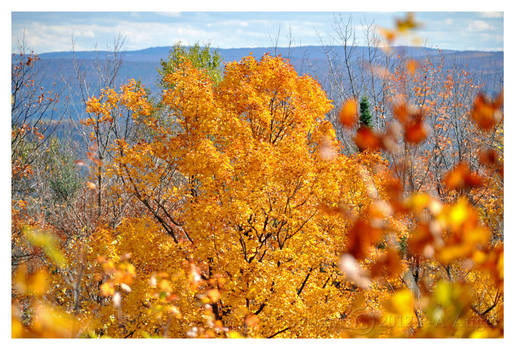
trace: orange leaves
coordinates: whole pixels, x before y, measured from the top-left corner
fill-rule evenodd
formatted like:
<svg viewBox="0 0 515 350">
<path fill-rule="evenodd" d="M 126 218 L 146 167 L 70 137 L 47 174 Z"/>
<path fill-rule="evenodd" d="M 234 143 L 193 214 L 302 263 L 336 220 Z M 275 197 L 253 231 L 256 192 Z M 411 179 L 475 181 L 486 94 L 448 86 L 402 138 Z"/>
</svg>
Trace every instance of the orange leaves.
<svg viewBox="0 0 515 350">
<path fill-rule="evenodd" d="M 285 139 L 302 138 L 322 120 L 322 116 L 330 111 L 332 107 L 325 93 L 314 79 L 308 76 L 299 77 L 292 66 L 279 57 L 264 55 L 259 61 L 252 57 L 245 57 L 239 62 L 227 64 L 223 81 L 216 87 L 215 96 L 215 105 L 225 111 L 226 118 L 236 118 L 236 121 L 228 120 L 243 129 L 244 133 L 251 134 L 252 139 L 265 140 L 273 144 L 281 142 Z"/>
<path fill-rule="evenodd" d="M 374 133 L 371 128 L 365 126 L 361 126 L 357 131 L 354 140 L 360 151 L 368 150 L 371 151 L 377 151 L 381 149 L 382 145 L 382 140 L 378 135 Z"/>
<path fill-rule="evenodd" d="M 410 122 L 405 125 L 405 138 L 404 138 L 406 142 L 414 144 L 418 144 L 422 142 L 427 138 L 428 134 L 428 129 L 423 121 L 422 114 L 416 114 L 416 117 L 411 120 Z"/>
<path fill-rule="evenodd" d="M 479 215 L 476 209 L 468 203 L 467 199 L 461 197 L 457 203 L 443 206 L 442 208 L 433 212 L 433 219 L 429 221 L 420 222 L 412 233 L 408 241 L 409 250 L 411 254 L 430 258 L 434 256 L 444 264 L 448 264 L 459 259 L 470 258 L 482 247 L 488 244 L 491 235 L 488 229 L 480 222 Z"/>
<path fill-rule="evenodd" d="M 348 128 L 352 128 L 357 123 L 358 119 L 358 105 L 355 99 L 352 99 L 345 101 L 340 110 L 338 116 L 340 122 L 344 127 Z"/>
<path fill-rule="evenodd" d="M 393 121 L 387 124 L 386 132 L 378 134 L 368 127 L 362 126 L 357 130 L 354 141 L 360 151 L 378 151 L 383 149 L 391 153 L 397 153 L 399 148 L 398 142 L 403 131 L 405 142 L 411 144 L 419 144 L 425 141 L 430 133 L 429 129 L 424 121 L 424 114 L 421 108 L 416 108 L 407 104 L 402 98 L 398 98 L 396 103 L 392 105 L 393 116 L 400 122 Z M 349 100 L 343 106 L 339 115 L 341 124 L 348 129 L 353 126 L 356 118 L 353 112 L 354 108 L 354 100 Z"/>
<path fill-rule="evenodd" d="M 90 182 L 87 182 L 86 185 L 89 190 L 95 190 L 97 187 L 94 183 Z"/>
<path fill-rule="evenodd" d="M 502 120 L 503 116 L 502 110 L 503 106 L 503 93 L 501 92 L 498 96 L 496 100 L 492 101 L 485 96 L 484 94 L 480 93 L 475 98 L 472 109 L 470 113 L 471 119 L 476 122 L 479 128 L 486 131 L 490 130 Z"/>
<path fill-rule="evenodd" d="M 470 266 L 494 272 L 500 282 L 503 276 L 503 257 L 489 252 L 490 233 L 480 220 L 480 214 L 469 202 L 447 203 L 451 196 L 439 192 L 441 200 L 432 197 L 433 183 L 422 184 L 420 192 L 409 193 L 409 189 L 419 189 L 419 172 L 411 178 L 410 170 L 423 169 L 428 183 L 433 170 L 420 166 L 430 143 L 421 147 L 431 133 L 425 122 L 449 111 L 442 109 L 432 110 L 432 101 L 421 103 L 422 89 L 405 93 L 411 100 L 398 99 L 390 106 L 394 120 L 381 129 L 358 127 L 358 103 L 352 99 L 343 103 L 336 116 L 344 129 L 356 130 L 355 143 L 361 151 L 371 151 L 348 156 L 341 153 L 332 124 L 322 121 L 331 104 L 314 79 L 297 76 L 290 65 L 278 58 L 265 56 L 261 61 L 251 58 L 229 64 L 220 85 L 213 84 L 205 74 L 186 64 L 165 78 L 171 87 L 164 92 L 162 102 L 176 118 L 168 125 L 157 115 L 140 120 L 153 130 L 142 141 L 117 140 L 116 174 L 122 174 L 130 194 L 139 193 L 150 213 L 140 213 L 142 203 L 130 209 L 156 226 L 140 227 L 141 237 L 162 228 L 188 230 L 195 244 L 149 239 L 132 241 L 142 255 L 138 273 L 166 270 L 170 273 L 153 274 L 149 284 L 134 283 L 115 261 L 103 261 L 104 274 L 99 293 L 111 297 L 115 306 L 128 305 L 143 291 L 150 310 L 162 326 L 169 323 L 172 336 L 216 337 L 221 336 L 269 336 L 288 327 L 296 327 L 290 334 L 320 336 L 320 320 L 333 320 L 335 310 L 347 310 L 354 297 L 372 300 L 363 322 L 382 320 L 379 313 L 416 320 L 419 310 L 411 291 L 403 289 L 408 285 L 425 301 L 440 277 L 446 275 L 441 265 Z M 478 187 L 481 178 L 463 164 L 449 173 L 444 182 L 451 189 Z M 406 79 L 421 79 L 426 68 L 409 59 L 400 71 Z M 137 89 L 124 89 L 117 104 L 137 107 Z M 497 152 L 487 151 L 480 157 L 481 163 L 493 169 L 502 167 Z M 418 26 L 409 15 L 391 36 Z M 418 335 L 416 326 L 408 331 L 403 322 L 401 332 L 385 330 L 384 335 Z M 91 101 L 91 108 L 115 98 L 114 93 L 106 90 L 106 100 Z M 388 161 L 378 151 L 389 151 Z M 149 247 L 168 253 L 154 253 Z M 367 291 L 355 290 L 351 283 Z M 440 157 L 449 155 L 445 148 Z"/>
<path fill-rule="evenodd" d="M 441 246 L 442 242 L 440 236 L 440 231 L 431 226 L 427 223 L 419 223 L 416 227 L 411 233 L 408 239 L 408 250 L 411 255 L 418 256 L 422 256 L 428 258 L 433 258 L 435 251 L 435 247 Z"/>
<path fill-rule="evenodd" d="M 347 235 L 348 241 L 346 252 L 354 256 L 357 260 L 361 260 L 368 256 L 370 250 L 372 246 L 378 243 L 381 237 L 382 231 L 378 228 L 372 225 L 369 221 L 365 219 L 359 218 L 353 225 L 349 231 Z"/>
<path fill-rule="evenodd" d="M 188 279 L 190 287 L 192 290 L 196 290 L 201 280 L 200 268 L 196 265 L 192 263 L 190 265 L 189 263 Z"/>
<path fill-rule="evenodd" d="M 446 174 L 443 181 L 446 186 L 451 190 L 456 190 L 469 189 L 482 186 L 484 181 L 478 174 L 472 173 L 468 164 L 464 162 L 460 163 L 453 169 Z"/>
<path fill-rule="evenodd" d="M 408 72 L 411 76 L 414 76 L 419 65 L 418 62 L 412 59 L 411 59 L 406 62 L 406 68 Z"/>
<path fill-rule="evenodd" d="M 113 260 L 102 257 L 98 257 L 97 262 L 101 264 L 104 273 L 107 279 L 100 287 L 101 292 L 103 296 L 115 296 L 117 287 L 127 293 L 131 291 L 130 285 L 133 283 L 133 279 L 136 275 L 134 266 L 126 261 L 116 264 Z M 112 300 L 116 304 L 116 299 Z M 119 295 L 115 298 L 121 298 Z"/>
<path fill-rule="evenodd" d="M 215 288 L 214 288 L 207 291 L 206 294 L 209 299 L 209 301 L 212 303 L 217 303 L 221 296 L 219 290 Z"/>
<path fill-rule="evenodd" d="M 15 288 L 21 293 L 25 295 L 40 296 L 46 293 L 48 288 L 49 281 L 49 277 L 46 271 L 42 269 L 35 271 L 37 272 L 29 273 L 29 272 L 26 264 L 21 264 L 16 270 L 13 280 Z"/>
<path fill-rule="evenodd" d="M 392 111 L 395 118 L 400 122 L 404 129 L 404 140 L 409 143 L 418 144 L 424 141 L 427 137 L 429 133 L 429 129 L 424 122 L 424 115 L 422 109 L 411 106 L 402 98 L 398 98 L 396 103 L 393 104 Z"/>
<path fill-rule="evenodd" d="M 152 109 L 152 105 L 148 102 L 145 90 L 136 83 L 132 78 L 127 84 L 121 86 L 121 92 L 119 95 L 114 89 L 108 88 L 102 89 L 99 97 L 90 97 L 86 103 L 86 112 L 96 115 L 81 121 L 84 125 L 99 128 L 99 124 L 107 122 L 112 123 L 114 118 L 123 117 L 124 115 L 119 109 L 120 106 L 125 106 L 127 110 L 133 113 L 133 117 L 142 116 L 150 116 Z"/>
<path fill-rule="evenodd" d="M 257 315 L 251 314 L 252 315 L 248 315 L 245 319 L 245 325 L 248 327 L 252 328 L 258 326 L 259 322 L 259 318 Z"/>
</svg>

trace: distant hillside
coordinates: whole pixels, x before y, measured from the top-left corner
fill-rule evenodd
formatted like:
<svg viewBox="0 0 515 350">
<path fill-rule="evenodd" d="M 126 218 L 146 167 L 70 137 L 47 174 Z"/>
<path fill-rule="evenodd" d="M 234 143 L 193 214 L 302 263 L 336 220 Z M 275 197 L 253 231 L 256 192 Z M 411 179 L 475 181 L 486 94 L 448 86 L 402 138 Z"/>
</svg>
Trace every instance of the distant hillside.
<svg viewBox="0 0 515 350">
<path fill-rule="evenodd" d="M 44 88 L 60 92 L 62 99 L 69 101 L 67 114 L 72 118 L 77 119 L 83 118 L 84 108 L 80 103 L 77 92 L 77 83 L 74 77 L 74 58 L 86 73 L 86 79 L 94 90 L 100 88 L 95 69 L 95 62 L 101 62 L 111 57 L 113 53 L 105 51 L 85 51 L 81 52 L 56 52 L 40 54 L 40 68 L 44 76 L 43 80 Z M 484 83 L 483 89 L 487 92 L 497 91 L 503 81 L 503 64 L 504 52 L 463 51 L 441 50 L 423 47 L 394 47 L 395 53 L 403 56 L 421 59 L 427 57 L 437 63 L 443 57 L 446 68 L 456 68 L 468 70 L 478 83 Z M 332 57 L 343 57 L 343 47 L 339 46 L 324 47 L 320 46 L 304 46 L 291 48 L 274 48 L 273 47 L 217 49 L 225 62 L 237 61 L 251 53 L 256 57 L 260 57 L 266 53 L 275 54 L 288 58 L 299 74 L 309 74 L 316 78 L 324 88 L 328 87 L 329 66 L 326 53 L 329 52 Z M 158 93 L 159 89 L 157 84 L 158 78 L 157 70 L 161 59 L 166 59 L 171 47 L 155 47 L 139 50 L 122 52 L 123 61 L 115 87 L 132 78 L 139 80 L 153 93 Z M 352 63 L 353 69 L 360 70 L 363 66 L 361 57 L 366 57 L 368 48 L 356 46 L 352 48 L 355 59 Z M 379 49 L 378 54 L 378 61 L 382 59 L 383 54 Z M 341 60 L 336 59 L 337 63 L 342 64 Z"/>
</svg>

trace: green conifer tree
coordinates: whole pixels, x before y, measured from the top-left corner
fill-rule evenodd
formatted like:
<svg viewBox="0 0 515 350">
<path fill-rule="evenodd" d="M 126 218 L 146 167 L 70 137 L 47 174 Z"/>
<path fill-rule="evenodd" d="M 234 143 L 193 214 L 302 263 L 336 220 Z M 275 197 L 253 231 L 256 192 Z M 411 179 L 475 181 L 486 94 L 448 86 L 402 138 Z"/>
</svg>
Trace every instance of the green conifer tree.
<svg viewBox="0 0 515 350">
<path fill-rule="evenodd" d="M 372 120 L 372 115 L 370 111 L 370 106 L 368 100 L 366 96 L 363 96 L 360 102 L 360 125 L 365 126 L 372 128 L 373 125 Z"/>
</svg>

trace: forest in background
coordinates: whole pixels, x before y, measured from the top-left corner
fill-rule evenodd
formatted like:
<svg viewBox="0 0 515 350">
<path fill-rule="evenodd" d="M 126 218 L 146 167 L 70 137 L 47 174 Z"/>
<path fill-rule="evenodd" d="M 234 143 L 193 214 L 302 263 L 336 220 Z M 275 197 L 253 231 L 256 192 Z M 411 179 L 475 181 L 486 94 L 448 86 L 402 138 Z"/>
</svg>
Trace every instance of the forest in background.
<svg viewBox="0 0 515 350">
<path fill-rule="evenodd" d="M 443 54 L 409 56 L 416 49 L 394 47 L 397 37 L 415 34 L 418 24 L 410 13 L 391 29 L 368 27 L 369 46 L 356 48 L 350 21 L 341 21 L 336 33 L 341 42 L 337 53 L 326 45 L 324 65 L 305 59 L 306 71 L 276 51 L 225 62 L 217 51 L 198 45 L 191 47 L 174 46 L 160 65 L 152 90 L 138 79 L 119 82 L 124 63 L 119 39 L 106 59 L 68 58 L 68 86 L 50 90 L 39 56 L 29 53 L 13 56 L 11 92 L 12 126 L 12 337 L 503 337 L 503 320 L 503 86 L 502 63 L 469 71 Z M 326 68 L 322 82 L 304 73 Z M 76 103 L 63 99 L 65 89 L 73 89 Z"/>
</svg>

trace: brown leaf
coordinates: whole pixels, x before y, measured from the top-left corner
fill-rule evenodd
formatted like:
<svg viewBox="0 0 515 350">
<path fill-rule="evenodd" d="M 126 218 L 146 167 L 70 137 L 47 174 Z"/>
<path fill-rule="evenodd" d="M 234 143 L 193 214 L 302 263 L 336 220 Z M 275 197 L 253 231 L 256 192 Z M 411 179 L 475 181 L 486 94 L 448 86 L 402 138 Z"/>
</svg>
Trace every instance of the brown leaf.
<svg viewBox="0 0 515 350">
<path fill-rule="evenodd" d="M 379 256 L 376 261 L 371 267 L 370 270 L 372 278 L 376 278 L 381 276 L 392 277 L 396 277 L 402 274 L 405 268 L 405 266 L 397 250 L 389 248 L 387 252 Z"/>
<path fill-rule="evenodd" d="M 493 149 L 487 149 L 489 150 L 484 150 L 479 153 L 479 162 L 485 166 L 496 171 L 502 178 L 504 174 L 503 163 L 503 162 L 499 160 L 498 153 Z"/>
</svg>

